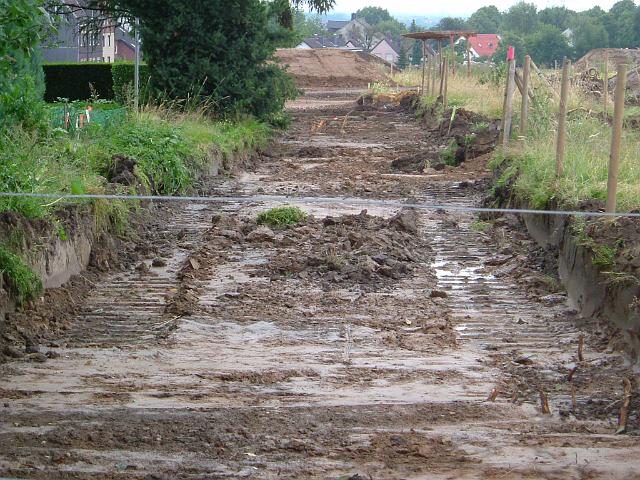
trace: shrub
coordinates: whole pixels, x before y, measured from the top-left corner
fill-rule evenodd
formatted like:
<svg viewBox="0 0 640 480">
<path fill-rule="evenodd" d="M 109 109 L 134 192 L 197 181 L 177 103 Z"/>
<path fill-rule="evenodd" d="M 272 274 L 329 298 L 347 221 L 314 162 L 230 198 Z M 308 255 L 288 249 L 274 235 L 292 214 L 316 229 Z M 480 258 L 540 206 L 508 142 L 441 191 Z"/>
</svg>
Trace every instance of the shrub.
<svg viewBox="0 0 640 480">
<path fill-rule="evenodd" d="M 34 271 L 18 256 L 11 252 L 5 247 L 0 244 L 0 274 L 6 279 L 11 291 L 15 296 L 16 300 L 19 305 L 37 296 L 42 290 L 42 281 Z"/>
<path fill-rule="evenodd" d="M 257 224 L 266 224 L 277 227 L 299 224 L 307 218 L 306 213 L 297 207 L 287 206 L 270 209 L 260 213 L 257 218 Z"/>
<path fill-rule="evenodd" d="M 110 100 L 114 99 L 112 71 L 112 66 L 108 63 L 99 63 L 81 62 L 79 63 L 53 63 L 44 65 L 45 83 L 46 87 L 45 94 L 45 101 L 52 102 L 59 98 L 65 98 L 71 100 L 87 100 L 93 96 L 92 87 L 99 98 Z"/>
</svg>

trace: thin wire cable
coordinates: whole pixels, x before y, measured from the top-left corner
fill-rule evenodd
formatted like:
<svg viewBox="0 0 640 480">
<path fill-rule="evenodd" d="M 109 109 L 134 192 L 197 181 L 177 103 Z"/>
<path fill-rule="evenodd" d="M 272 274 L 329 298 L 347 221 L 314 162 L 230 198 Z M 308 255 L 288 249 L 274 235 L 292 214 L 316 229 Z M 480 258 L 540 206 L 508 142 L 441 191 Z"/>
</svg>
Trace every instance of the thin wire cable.
<svg viewBox="0 0 640 480">
<path fill-rule="evenodd" d="M 97 199 L 129 201 L 183 202 L 226 203 L 232 202 L 241 203 L 269 202 L 295 204 L 318 204 L 329 203 L 350 206 L 368 206 L 398 208 L 412 208 L 426 210 L 435 210 L 478 213 L 501 213 L 561 216 L 602 217 L 617 218 L 621 217 L 632 218 L 640 218 L 640 212 L 624 212 L 614 213 L 568 210 L 543 210 L 476 207 L 460 205 L 406 202 L 394 200 L 388 200 L 340 197 L 309 197 L 278 195 L 219 196 L 173 196 L 151 195 L 84 194 L 44 193 L 0 192 L 0 197 L 17 198 L 32 198 L 61 200 L 93 200 Z"/>
</svg>

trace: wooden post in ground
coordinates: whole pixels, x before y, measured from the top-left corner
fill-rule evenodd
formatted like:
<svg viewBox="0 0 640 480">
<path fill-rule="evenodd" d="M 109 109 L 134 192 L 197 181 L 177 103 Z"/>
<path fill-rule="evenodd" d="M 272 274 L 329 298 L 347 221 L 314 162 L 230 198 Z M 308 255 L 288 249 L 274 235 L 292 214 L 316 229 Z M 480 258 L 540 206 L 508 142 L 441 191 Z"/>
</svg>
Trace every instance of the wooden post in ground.
<svg viewBox="0 0 640 480">
<path fill-rule="evenodd" d="M 455 75 L 455 53 L 454 40 L 454 36 L 452 35 L 450 35 L 450 43 L 452 55 L 452 61 L 451 66 L 452 70 L 452 74 Z"/>
<path fill-rule="evenodd" d="M 603 90 L 603 102 L 605 117 L 606 121 L 608 106 L 608 75 L 609 77 L 608 68 L 608 51 L 605 50 L 604 55 L 604 67 Z"/>
<path fill-rule="evenodd" d="M 427 58 L 425 54 L 424 54 L 426 42 L 424 39 L 422 42 L 422 87 L 420 90 L 420 94 L 424 96 L 424 81 L 426 73 L 427 65 Z"/>
<path fill-rule="evenodd" d="M 503 108 L 503 116 L 501 132 L 501 140 L 503 148 L 507 148 L 509 143 L 512 121 L 513 103 L 513 99 L 515 88 L 515 69 L 516 65 L 515 58 L 515 52 L 513 47 L 509 47 L 508 52 L 508 71 Z"/>
<path fill-rule="evenodd" d="M 471 65 L 470 46 L 470 34 L 467 39 L 467 72 L 469 79 L 471 76 Z"/>
<path fill-rule="evenodd" d="M 531 59 L 529 55 L 526 55 L 523 70 L 522 102 L 521 107 L 520 132 L 520 136 L 525 136 L 528 118 L 529 98 L 530 69 L 531 63 Z"/>
<path fill-rule="evenodd" d="M 569 83 L 569 70 L 571 62 L 565 58 L 563 64 L 561 87 L 558 121 L 558 126 L 556 146 L 556 176 L 558 177 L 562 176 L 564 168 L 564 159 L 566 139 L 566 128 L 567 106 Z"/>
<path fill-rule="evenodd" d="M 436 76 L 437 72 L 436 68 L 436 60 L 435 53 L 431 61 L 431 71 L 432 75 L 431 78 L 431 83 L 430 94 L 435 97 L 436 87 Z"/>
<path fill-rule="evenodd" d="M 441 99 L 443 95 L 444 83 L 445 71 L 448 67 L 447 68 L 446 58 L 442 57 L 440 63 L 440 79 L 439 92 L 439 96 Z"/>
<path fill-rule="evenodd" d="M 449 72 L 448 68 L 445 68 L 444 77 L 444 81 L 443 102 L 443 106 L 445 110 L 446 110 L 448 102 L 448 84 Z"/>
<path fill-rule="evenodd" d="M 605 211 L 608 213 L 615 213 L 616 209 L 617 186 L 619 163 L 621 138 L 623 125 L 624 105 L 628 66 L 625 64 L 618 65 L 616 86 L 614 102 L 614 113 L 610 156 L 609 165 L 607 189 L 607 198 Z"/>
</svg>

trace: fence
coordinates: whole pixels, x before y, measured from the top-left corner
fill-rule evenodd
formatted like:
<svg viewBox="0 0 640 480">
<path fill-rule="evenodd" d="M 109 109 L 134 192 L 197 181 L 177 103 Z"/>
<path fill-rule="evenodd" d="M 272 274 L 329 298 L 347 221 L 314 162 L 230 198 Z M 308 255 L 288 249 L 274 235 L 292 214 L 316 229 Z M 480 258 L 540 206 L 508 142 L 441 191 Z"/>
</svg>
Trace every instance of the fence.
<svg viewBox="0 0 640 480">
<path fill-rule="evenodd" d="M 508 55 L 508 71 L 505 88 L 504 106 L 501 127 L 501 138 L 502 148 L 508 150 L 511 139 L 511 133 L 513 109 L 513 98 L 516 88 L 522 96 L 520 122 L 520 136 L 526 139 L 529 101 L 534 95 L 530 88 L 531 80 L 531 71 L 535 70 L 541 77 L 541 72 L 529 56 L 525 56 L 525 62 L 521 73 L 517 71 L 515 56 L 511 46 Z M 622 131 L 623 125 L 628 64 L 618 64 L 617 69 L 616 84 L 614 98 L 614 111 L 612 125 L 612 134 L 608 170 L 607 195 L 605 213 L 616 213 L 618 176 Z M 567 106 L 569 93 L 571 61 L 565 58 L 562 65 L 562 72 L 557 116 L 558 122 L 556 137 L 556 178 L 565 175 L 564 166 L 565 148 L 567 140 Z M 608 60 L 605 56 L 605 68 L 604 85 L 602 98 L 604 115 L 608 119 Z"/>
<path fill-rule="evenodd" d="M 72 132 L 80 130 L 90 124 L 96 124 L 103 127 L 107 127 L 121 123 L 126 119 L 127 111 L 125 107 L 103 110 L 96 110 L 89 106 L 84 106 L 72 104 L 68 104 L 64 106 L 49 108 L 49 123 L 54 128 L 60 128 Z"/>
</svg>

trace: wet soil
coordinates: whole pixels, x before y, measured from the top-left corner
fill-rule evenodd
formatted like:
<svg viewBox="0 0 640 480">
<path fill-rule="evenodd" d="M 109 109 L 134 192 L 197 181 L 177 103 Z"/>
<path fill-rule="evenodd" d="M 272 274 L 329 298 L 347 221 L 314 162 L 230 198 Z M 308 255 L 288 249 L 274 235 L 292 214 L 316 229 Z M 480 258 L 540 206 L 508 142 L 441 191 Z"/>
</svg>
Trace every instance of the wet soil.
<svg viewBox="0 0 640 480">
<path fill-rule="evenodd" d="M 23 478 L 68 479 L 336 478 L 407 479 L 460 478 L 634 478 L 640 466 L 638 399 L 634 394 L 626 434 L 615 435 L 624 378 L 636 379 L 624 356 L 602 340 L 596 325 L 575 316 L 555 279 L 553 262 L 525 237 L 517 220 L 504 217 L 483 223 L 467 212 L 370 207 L 363 213 L 357 198 L 376 198 L 460 206 L 478 205 L 487 171 L 483 157 L 433 173 L 390 173 L 393 160 L 438 151 L 443 144 L 403 109 L 379 107 L 359 111 L 352 92 L 318 92 L 289 105 L 295 124 L 248 172 L 207 184 L 207 191 L 225 194 L 270 193 L 317 196 L 345 196 L 344 203 L 328 199 L 302 205 L 309 217 L 303 224 L 281 229 L 255 225 L 256 212 L 275 206 L 265 202 L 179 205 L 159 227 L 157 248 L 129 268 L 96 276 L 69 318 L 69 328 L 46 348 L 53 354 L 43 362 L 18 360 L 0 367 L 0 475 Z M 540 391 L 548 397 L 550 414 L 541 413 Z M 585 345 L 581 360 L 576 355 L 581 334 Z"/>
</svg>

